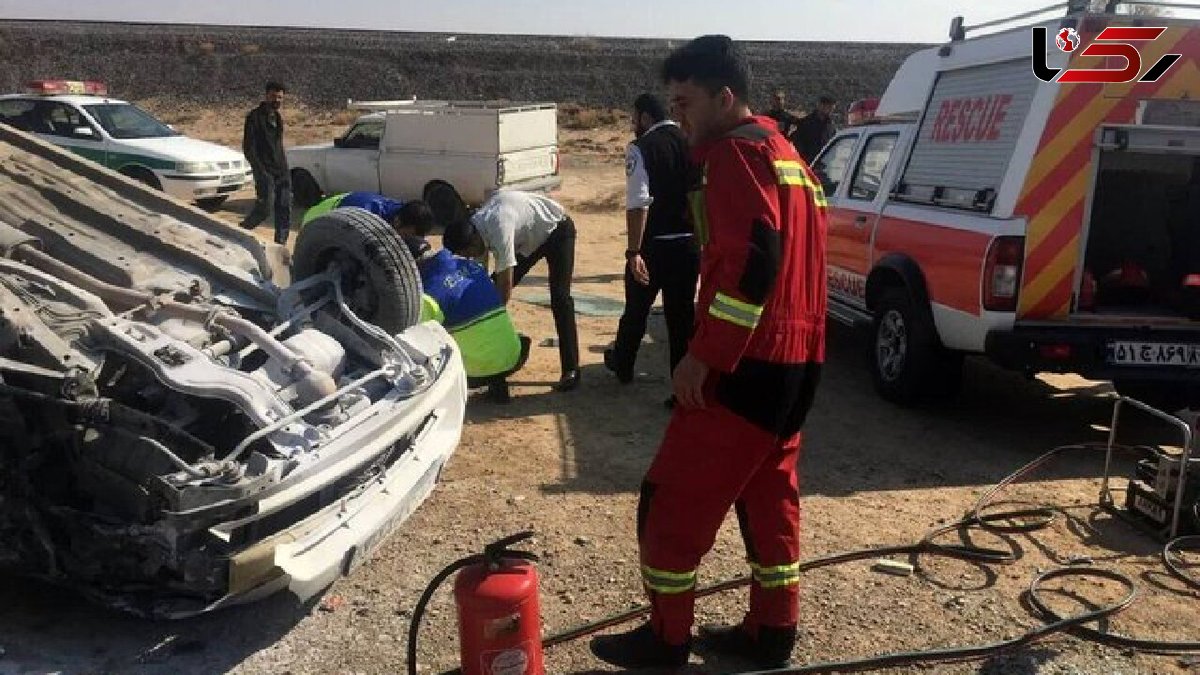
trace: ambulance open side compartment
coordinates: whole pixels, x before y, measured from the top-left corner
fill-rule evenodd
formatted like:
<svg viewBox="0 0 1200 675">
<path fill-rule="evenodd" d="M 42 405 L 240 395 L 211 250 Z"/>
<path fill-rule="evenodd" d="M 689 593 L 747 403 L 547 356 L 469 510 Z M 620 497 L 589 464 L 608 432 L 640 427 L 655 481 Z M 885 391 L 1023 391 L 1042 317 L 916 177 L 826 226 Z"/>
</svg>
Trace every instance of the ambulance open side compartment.
<svg viewBox="0 0 1200 675">
<path fill-rule="evenodd" d="M 871 357 L 876 390 L 886 399 L 905 404 L 958 391 L 963 356 L 982 355 L 1003 367 L 1027 373 L 1062 372 L 1115 383 L 1122 392 L 1169 410 L 1200 401 L 1200 107 L 1190 102 L 1200 91 L 1200 21 L 1153 17 L 1164 29 L 1156 43 L 1139 45 L 1145 70 L 1170 53 L 1180 57 L 1155 81 L 1114 84 L 1071 84 L 1039 79 L 1030 56 L 1041 27 L 1046 33 L 1045 64 L 1051 69 L 1116 67 L 1081 53 L 1107 27 L 1145 26 L 1151 20 L 1114 12 L 1115 2 L 1103 12 L 1090 12 L 1084 3 L 1071 3 L 1066 14 L 965 40 L 969 28 L 956 20 L 947 44 L 912 54 L 897 71 L 872 120 L 840 131 L 813 162 L 830 201 L 829 250 L 830 318 L 875 332 Z M 1057 48 L 1055 37 L 1069 28 L 1079 32 L 1073 51 Z M 883 178 L 880 189 L 860 190 L 868 178 Z M 1032 11 L 1012 19 L 1028 20 L 1040 13 Z M 897 140 L 884 154 L 889 132 Z"/>
</svg>

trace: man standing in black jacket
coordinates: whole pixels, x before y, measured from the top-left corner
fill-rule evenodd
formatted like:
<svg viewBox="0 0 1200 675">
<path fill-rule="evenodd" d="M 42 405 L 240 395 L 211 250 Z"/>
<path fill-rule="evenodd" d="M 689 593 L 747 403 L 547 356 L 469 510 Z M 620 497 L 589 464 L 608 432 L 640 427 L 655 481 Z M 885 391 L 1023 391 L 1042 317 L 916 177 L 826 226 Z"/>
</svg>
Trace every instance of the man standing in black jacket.
<svg viewBox="0 0 1200 675">
<path fill-rule="evenodd" d="M 688 217 L 687 193 L 698 176 L 690 160 L 687 137 L 675 122 L 667 118 L 665 107 L 659 99 L 648 93 L 637 97 L 634 106 L 634 130 L 638 138 L 628 146 L 626 157 L 627 190 L 626 209 L 628 244 L 626 253 L 625 288 L 626 303 L 615 343 L 604 355 L 605 364 L 623 384 L 632 381 L 637 353 L 646 329 L 647 319 L 654 301 L 661 290 L 668 333 L 671 372 L 686 353 L 694 322 L 694 302 L 699 273 L 699 254 Z"/>
<path fill-rule="evenodd" d="M 274 242 L 283 245 L 287 244 L 290 232 L 291 203 L 292 199 L 289 169 L 283 146 L 283 121 L 279 111 L 284 98 L 285 87 L 277 82 L 268 82 L 265 97 L 258 107 L 247 113 L 244 127 L 243 152 L 252 169 L 257 199 L 252 210 L 241 224 L 242 228 L 253 229 L 273 215 L 275 231 Z"/>
<path fill-rule="evenodd" d="M 810 164 L 825 144 L 837 133 L 832 117 L 832 113 L 835 103 L 834 99 L 828 96 L 823 96 L 819 99 L 818 106 L 805 117 L 800 120 L 790 139 L 805 162 Z"/>
<path fill-rule="evenodd" d="M 802 119 L 787 110 L 786 103 L 786 93 L 781 89 L 775 91 L 772 97 L 772 106 L 764 115 L 773 119 L 777 123 L 780 133 L 786 138 L 790 138 Z"/>
</svg>

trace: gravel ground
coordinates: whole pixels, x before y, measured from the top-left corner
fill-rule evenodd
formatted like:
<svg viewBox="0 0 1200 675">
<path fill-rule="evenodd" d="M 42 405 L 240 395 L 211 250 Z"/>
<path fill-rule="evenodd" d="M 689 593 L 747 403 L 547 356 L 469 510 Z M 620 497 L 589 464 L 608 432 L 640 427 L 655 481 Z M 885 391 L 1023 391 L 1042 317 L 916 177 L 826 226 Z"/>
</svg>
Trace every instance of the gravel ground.
<svg viewBox="0 0 1200 675">
<path fill-rule="evenodd" d="M 473 400 L 461 445 L 434 495 L 360 569 L 305 607 L 284 596 L 180 623 L 148 623 L 94 607 L 64 591 L 10 579 L 0 587 L 0 673 L 393 673 L 403 671 L 407 628 L 413 606 L 427 580 L 441 567 L 501 536 L 528 528 L 537 532 L 544 630 L 549 634 L 640 604 L 634 533 L 635 494 L 667 420 L 664 327 L 655 316 L 634 384 L 620 387 L 600 365 L 600 353 L 615 333 L 615 319 L 579 317 L 585 364 L 583 389 L 556 395 L 547 386 L 557 378 L 557 351 L 537 347 L 508 407 Z M 1103 440 L 1112 406 L 1108 387 L 1068 377 L 1023 378 L 971 362 L 963 395 L 931 410 L 904 410 L 884 403 L 873 393 L 863 361 L 863 338 L 834 326 L 829 336 L 830 358 L 808 429 L 802 462 L 805 556 L 915 541 L 933 527 L 959 519 L 988 486 L 1058 444 Z M 1095 507 L 1103 458 L 1094 452 L 1069 453 L 1005 493 L 1004 498 L 1057 505 L 1064 511 L 1052 526 L 1035 533 L 1005 536 L 1021 557 L 1013 564 L 984 566 L 943 558 L 921 558 L 918 573 L 905 578 L 880 574 L 866 561 L 812 572 L 804 577 L 798 663 L 833 661 L 893 652 L 992 643 L 1040 626 L 1021 597 L 1037 574 L 1083 557 L 1133 578 L 1141 597 L 1106 626 L 1111 631 L 1155 639 L 1196 639 L 1197 594 L 1164 573 L 1154 542 Z M 604 208 L 621 189 L 620 128 L 566 135 L 564 147 L 585 148 L 566 157 L 563 198 L 579 224 L 577 293 L 619 298 L 623 223 L 619 211 Z M 1124 651 L 1058 635 L 1025 649 L 965 664 L 902 668 L 893 672 L 1111 674 L 1192 672 L 1196 660 Z M 455 614 L 448 589 L 435 598 L 421 637 L 421 672 L 438 674 L 457 665 Z M 701 570 L 703 584 L 745 574 L 739 535 L 731 517 Z M 1085 579 L 1052 584 L 1051 602 L 1062 612 L 1080 611 L 1080 601 L 1104 603 L 1120 589 Z M 591 659 L 585 639 L 547 652 L 550 673 L 612 672 Z M 699 621 L 736 621 L 744 609 L 744 590 L 699 601 Z M 517 301 L 514 320 L 539 343 L 554 334 L 549 310 Z M 1124 430 L 1128 443 L 1170 442 L 1158 426 L 1132 419 Z M 747 665 L 696 658 L 696 672 L 743 673 Z M 186 130 L 212 138 L 228 136 L 217 115 Z M 537 269 L 517 294 L 536 292 L 545 279 Z M 234 220 L 249 204 L 243 194 L 222 215 Z"/>
</svg>

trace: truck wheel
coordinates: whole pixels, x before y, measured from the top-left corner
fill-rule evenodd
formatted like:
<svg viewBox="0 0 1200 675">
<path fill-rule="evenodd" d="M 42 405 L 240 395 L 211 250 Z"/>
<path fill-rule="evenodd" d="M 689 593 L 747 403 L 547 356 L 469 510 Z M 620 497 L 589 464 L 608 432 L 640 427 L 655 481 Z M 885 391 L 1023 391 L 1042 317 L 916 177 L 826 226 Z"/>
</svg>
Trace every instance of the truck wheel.
<svg viewBox="0 0 1200 675">
<path fill-rule="evenodd" d="M 197 205 L 202 209 L 210 213 L 218 211 L 228 198 L 227 196 L 220 196 L 218 197 L 207 198 L 197 200 Z"/>
<path fill-rule="evenodd" d="M 436 224 L 444 229 L 447 225 L 469 218 L 470 212 L 457 190 L 449 183 L 443 180 L 434 179 L 428 182 L 423 188 L 422 197 L 433 213 Z"/>
<path fill-rule="evenodd" d="M 337 263 L 341 270 L 341 288 L 348 304 L 359 317 L 382 328 L 391 334 L 396 334 L 418 323 L 421 311 L 422 286 L 416 264 L 408 248 L 390 225 L 376 215 L 361 209 L 336 209 L 313 220 L 304 226 L 296 241 L 293 257 L 293 278 L 298 280 L 326 271 L 331 263 Z"/>
<path fill-rule="evenodd" d="M 147 169 L 140 167 L 129 167 L 121 169 L 120 173 L 141 183 L 155 190 L 162 190 L 161 182 L 153 172 Z"/>
<path fill-rule="evenodd" d="M 885 400 L 902 405 L 911 405 L 932 397 L 953 395 L 961 388 L 963 356 L 941 348 L 933 322 L 918 310 L 908 292 L 902 288 L 893 288 L 885 292 L 875 313 L 871 351 L 872 374 L 876 390 Z"/>
<path fill-rule="evenodd" d="M 323 195 L 319 185 L 308 171 L 301 169 L 296 169 L 291 172 L 293 194 L 296 205 L 304 209 L 308 209 L 320 202 Z"/>
</svg>

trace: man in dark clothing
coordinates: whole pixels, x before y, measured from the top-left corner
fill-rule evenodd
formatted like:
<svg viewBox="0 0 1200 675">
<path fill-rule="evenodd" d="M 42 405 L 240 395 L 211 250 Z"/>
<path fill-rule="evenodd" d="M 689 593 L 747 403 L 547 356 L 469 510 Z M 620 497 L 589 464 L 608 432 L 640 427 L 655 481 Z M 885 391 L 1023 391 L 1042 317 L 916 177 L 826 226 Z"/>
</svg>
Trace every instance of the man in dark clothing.
<svg viewBox="0 0 1200 675">
<path fill-rule="evenodd" d="M 782 90 L 776 90 L 772 98 L 772 107 L 764 115 L 773 119 L 778 126 L 781 134 L 786 138 L 790 138 L 795 131 L 801 120 L 801 118 L 786 109 L 786 93 Z"/>
<path fill-rule="evenodd" d="M 836 133 L 836 128 L 832 119 L 832 112 L 835 102 L 831 97 L 824 96 L 820 98 L 818 106 L 799 122 L 794 132 L 789 138 L 806 163 L 811 163 L 816 156 L 824 146 Z"/>
<path fill-rule="evenodd" d="M 286 245 L 289 237 L 292 199 L 289 170 L 283 146 L 283 121 L 279 112 L 284 98 L 285 87 L 277 81 L 266 84 L 266 95 L 261 104 L 247 114 L 244 127 L 243 152 L 252 169 L 256 193 L 256 200 L 253 208 L 241 224 L 243 228 L 252 229 L 274 215 L 275 243 Z"/>
<path fill-rule="evenodd" d="M 667 118 L 665 107 L 659 99 L 648 93 L 638 97 L 634 105 L 634 129 L 637 139 L 628 146 L 626 156 L 627 192 L 626 196 L 627 244 L 625 278 L 625 307 L 614 346 L 605 352 L 604 363 L 624 384 L 632 381 L 635 361 L 653 303 L 661 290 L 668 333 L 671 372 L 684 356 L 694 323 L 694 301 L 699 273 L 699 255 L 687 214 L 687 192 L 697 177 L 689 157 L 687 137 L 675 122 Z"/>
</svg>

